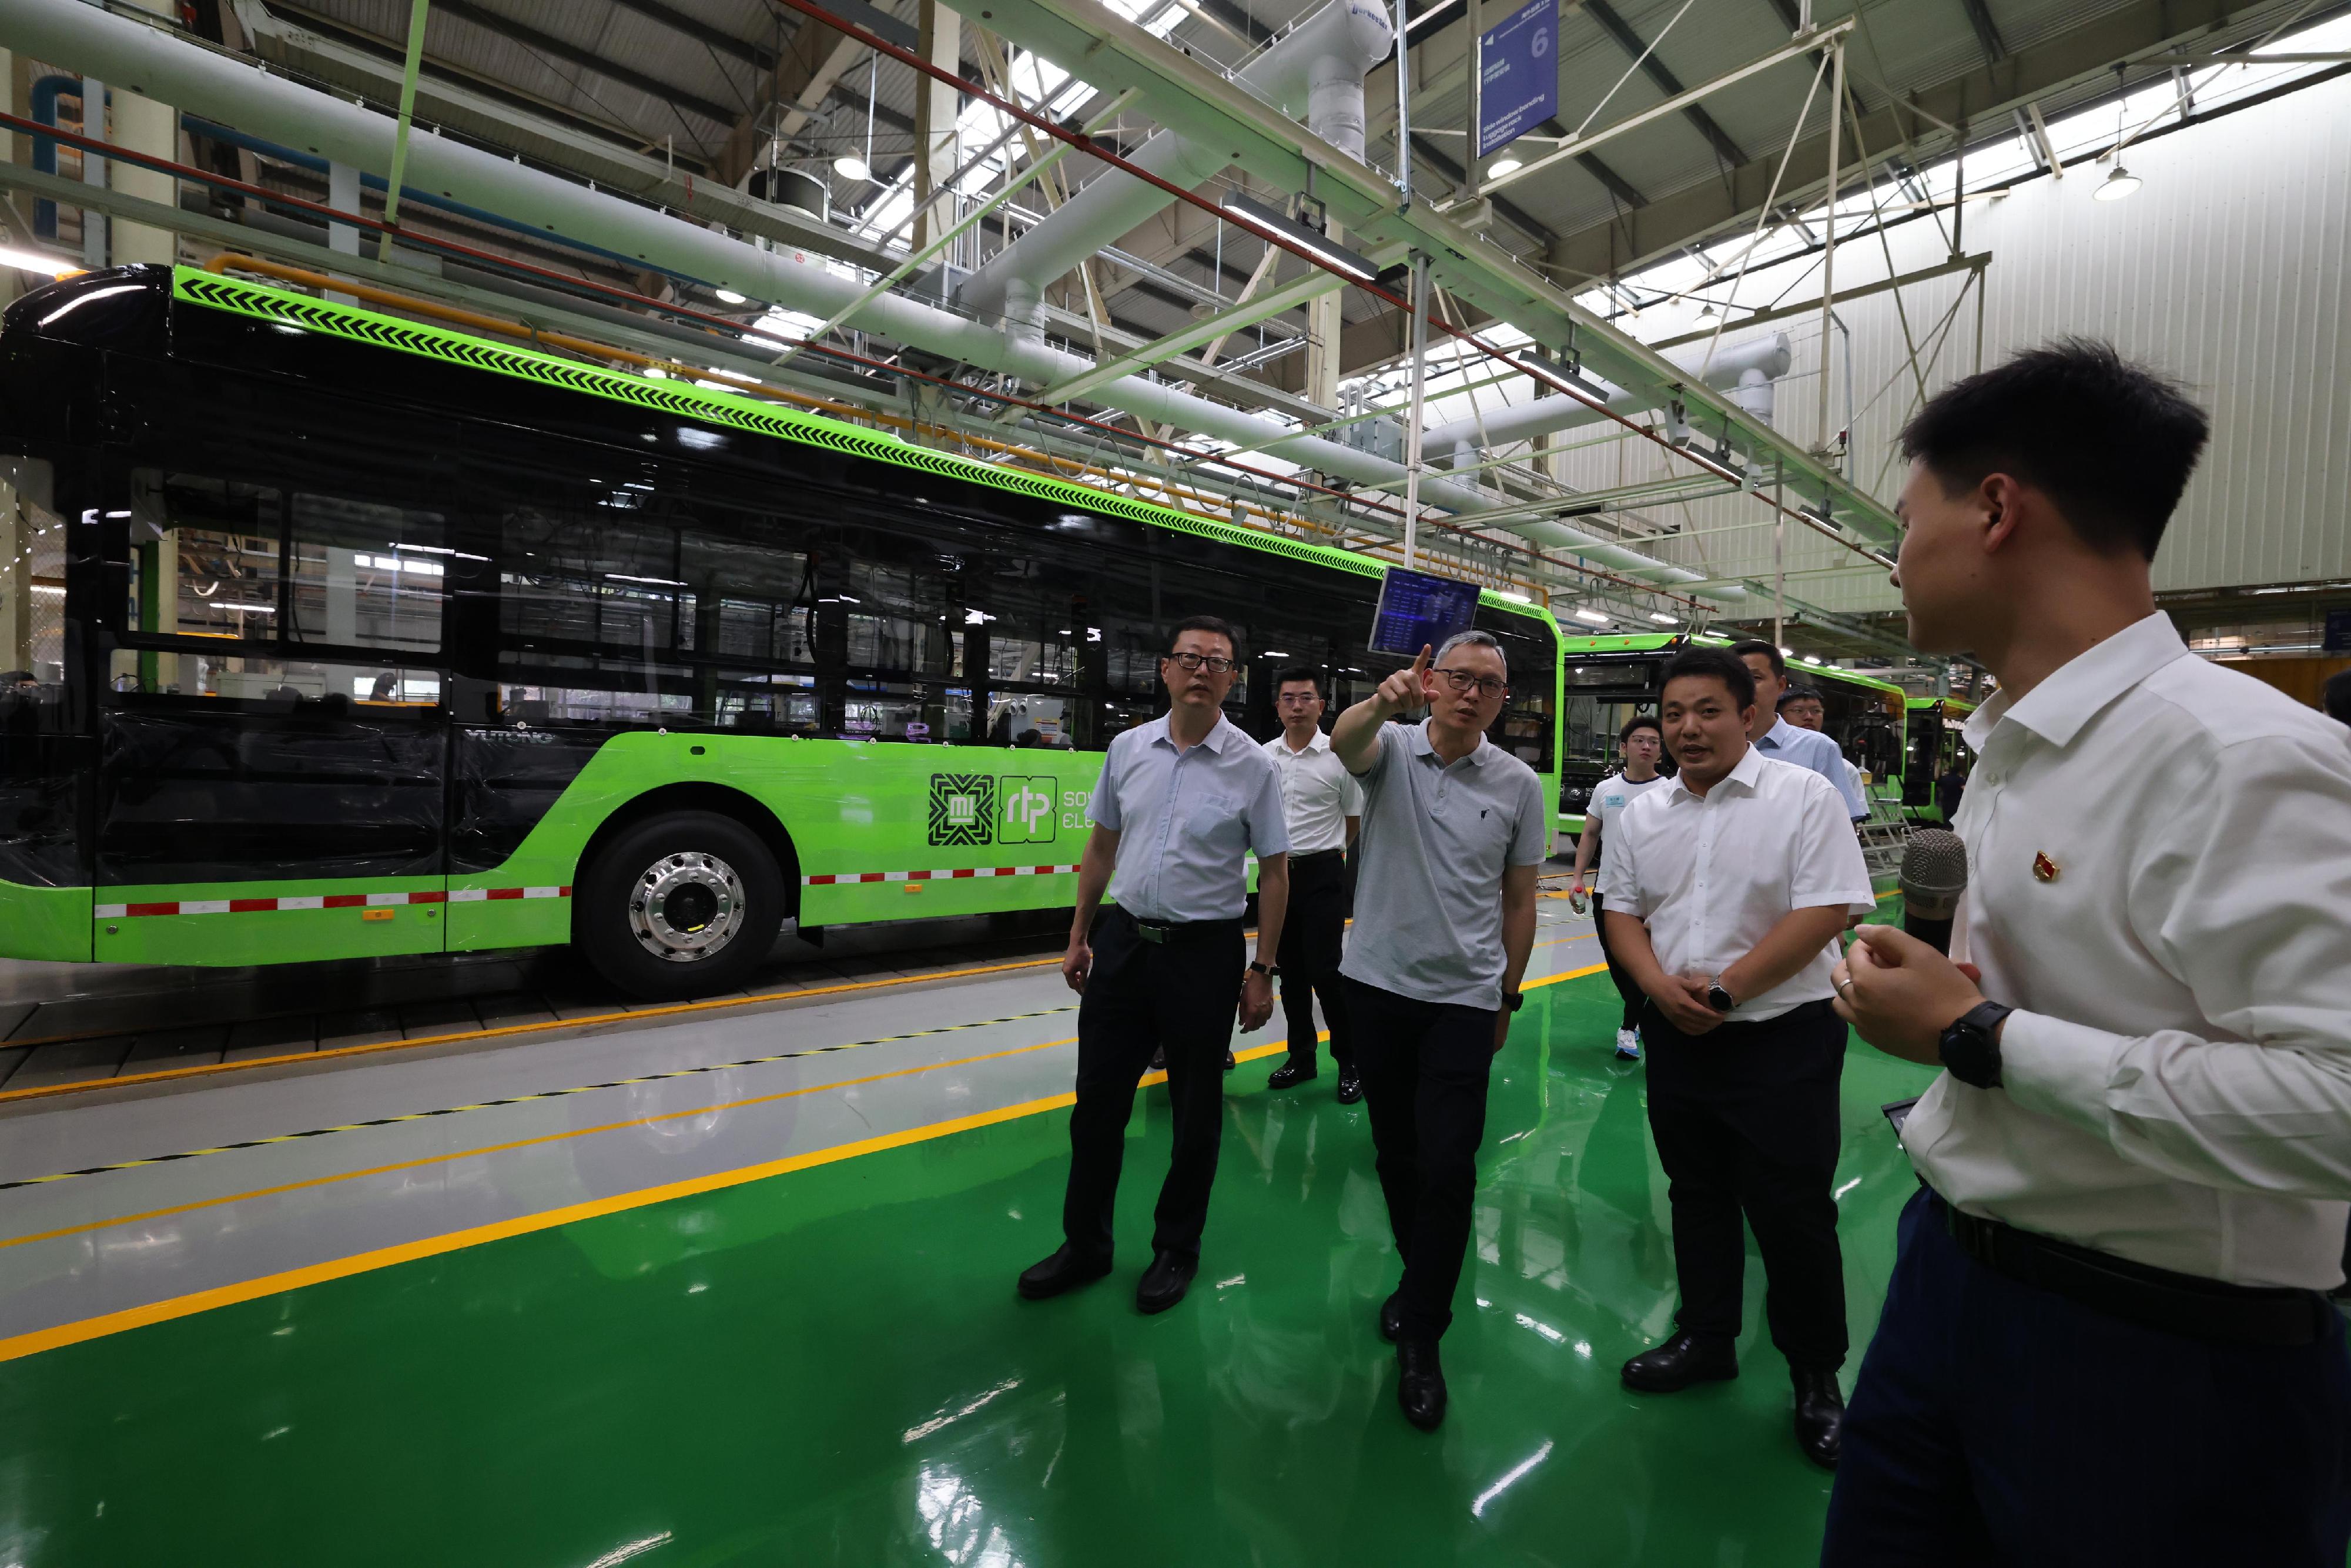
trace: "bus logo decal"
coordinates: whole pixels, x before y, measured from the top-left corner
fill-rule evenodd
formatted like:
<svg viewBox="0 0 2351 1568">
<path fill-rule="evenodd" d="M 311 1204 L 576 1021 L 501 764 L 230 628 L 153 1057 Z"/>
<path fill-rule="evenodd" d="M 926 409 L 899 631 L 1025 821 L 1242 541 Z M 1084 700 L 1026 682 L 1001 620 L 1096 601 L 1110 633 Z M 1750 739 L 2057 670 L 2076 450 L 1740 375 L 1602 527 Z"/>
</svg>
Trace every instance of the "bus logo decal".
<svg viewBox="0 0 2351 1568">
<path fill-rule="evenodd" d="M 928 817 L 928 842 L 934 846 L 989 844 L 995 811 L 996 780 L 987 775 L 935 774 L 931 779 Z"/>
<path fill-rule="evenodd" d="M 1001 780 L 1003 808 L 998 843 L 1042 843 L 1054 841 L 1058 825 L 1057 806 L 1059 781 L 1051 778 L 1008 776 Z"/>
</svg>

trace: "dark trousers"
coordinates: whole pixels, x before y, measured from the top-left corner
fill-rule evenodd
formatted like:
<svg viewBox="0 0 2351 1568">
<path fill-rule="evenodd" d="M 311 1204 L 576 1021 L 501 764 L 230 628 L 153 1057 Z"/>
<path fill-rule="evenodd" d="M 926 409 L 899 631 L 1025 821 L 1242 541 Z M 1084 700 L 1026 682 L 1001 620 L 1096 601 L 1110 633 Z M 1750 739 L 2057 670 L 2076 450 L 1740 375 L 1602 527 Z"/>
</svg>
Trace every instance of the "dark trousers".
<svg viewBox="0 0 2351 1568">
<path fill-rule="evenodd" d="M 1905 1208 L 1883 1314 L 1865 1358 L 1844 1424 L 1823 1554 L 1823 1568 L 1893 1568 L 1992 1563 L 2034 1568 L 2110 1563 L 2179 1567 L 2342 1568 L 2351 1539 L 2351 1361 L 2339 1331 L 2301 1348 L 2258 1347 L 2209 1341 L 2139 1326 L 2001 1274 L 1968 1258 L 1942 1226 L 1933 1196 L 1922 1189 Z"/>
<path fill-rule="evenodd" d="M 1343 1070 L 1354 1061 L 1350 1022 L 1339 972 L 1345 923 L 1351 911 L 1351 888 L 1343 853 L 1333 852 L 1290 860 L 1290 896 L 1279 956 L 1282 972 L 1280 992 L 1290 1060 L 1311 1070 L 1316 1060 L 1317 1032 L 1313 1019 L 1313 1001 L 1319 997 L 1329 1027 L 1331 1058 Z"/>
<path fill-rule="evenodd" d="M 1113 1207 L 1135 1090 L 1155 1050 L 1165 1051 L 1173 1132 L 1171 1162 L 1156 1207 L 1153 1249 L 1197 1257 L 1217 1160 L 1222 1122 L 1222 1076 L 1246 966 L 1242 921 L 1220 922 L 1162 944 L 1146 941 L 1125 911 L 1112 908 L 1097 921 L 1092 940 L 1093 962 L 1080 1005 L 1076 1103 L 1070 1121 L 1071 1161 L 1064 1207 L 1064 1233 L 1073 1249 L 1107 1260 L 1112 1254 Z"/>
<path fill-rule="evenodd" d="M 1345 985 L 1372 1128 L 1377 1171 L 1404 1269 L 1399 1301 L 1404 1334 L 1434 1341 L 1448 1328 L 1471 1228 L 1477 1153 L 1483 1135 L 1497 1014 L 1489 1009 L 1423 1002 L 1351 979 Z"/>
<path fill-rule="evenodd" d="M 1743 1322 L 1744 1218 L 1754 1232 L 1767 1274 L 1766 1312 L 1772 1340 L 1793 1369 L 1835 1371 L 1848 1349 L 1844 1282 L 1832 1186 L 1839 1145 L 1839 1090 L 1846 1029 L 1824 1000 L 1760 1023 L 1727 1023 L 1702 1036 L 1685 1036 L 1653 1006 L 1645 1019 L 1650 1125 L 1667 1177 L 1680 1300 L 1676 1321 L 1683 1330 L 1711 1338 L 1735 1339 Z"/>
<path fill-rule="evenodd" d="M 1595 928 L 1595 935 L 1611 978 L 1619 993 L 1624 1007 L 1621 1029 L 1631 1030 L 1640 1028 L 1648 999 L 1628 968 L 1622 964 L 1610 946 L 1604 920 L 1603 898 L 1595 892 L 1589 900 Z"/>
</svg>

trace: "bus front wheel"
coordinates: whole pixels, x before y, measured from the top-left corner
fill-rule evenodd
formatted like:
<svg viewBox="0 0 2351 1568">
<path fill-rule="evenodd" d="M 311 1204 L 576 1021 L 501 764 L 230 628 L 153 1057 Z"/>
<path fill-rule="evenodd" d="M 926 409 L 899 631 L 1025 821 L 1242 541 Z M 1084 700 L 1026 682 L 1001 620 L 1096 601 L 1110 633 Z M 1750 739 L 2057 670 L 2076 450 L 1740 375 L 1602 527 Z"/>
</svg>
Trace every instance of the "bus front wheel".
<svg viewBox="0 0 2351 1568">
<path fill-rule="evenodd" d="M 774 946 L 785 909 L 784 881 L 770 851 L 750 830 L 730 817 L 705 811 L 677 811 L 653 817 L 622 831 L 601 850 L 582 875 L 575 894 L 575 941 L 598 971 L 629 995 L 647 999 L 676 999 L 729 990 L 739 987 Z"/>
</svg>

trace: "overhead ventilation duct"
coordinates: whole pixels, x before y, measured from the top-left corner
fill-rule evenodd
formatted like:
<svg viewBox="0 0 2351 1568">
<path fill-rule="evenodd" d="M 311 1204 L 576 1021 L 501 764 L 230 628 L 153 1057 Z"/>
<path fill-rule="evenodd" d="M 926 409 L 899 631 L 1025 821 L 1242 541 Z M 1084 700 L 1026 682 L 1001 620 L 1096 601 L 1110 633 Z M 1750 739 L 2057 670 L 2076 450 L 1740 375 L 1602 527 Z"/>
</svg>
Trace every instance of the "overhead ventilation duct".
<svg viewBox="0 0 2351 1568">
<path fill-rule="evenodd" d="M 827 182 L 804 171 L 785 168 L 763 168 L 751 171 L 745 178 L 745 193 L 824 222 L 830 218 L 830 187 Z"/>
<path fill-rule="evenodd" d="M 1480 447 L 1500 448 L 1607 418 L 1606 413 L 1569 396 L 1542 397 L 1430 428 L 1424 435 L 1424 449 L 1437 461 L 1457 468 L 1472 465 Z M 1773 410 L 1773 381 L 1786 373 L 1792 362 L 1792 346 L 1785 333 L 1776 333 L 1719 350 L 1699 372 L 1705 351 L 1695 347 L 1667 358 L 1678 367 L 1694 371 L 1707 386 L 1727 390 L 1744 411 L 1768 423 Z M 1626 416 L 1656 405 L 1656 397 L 1593 382 L 1593 390 L 1605 395 L 1608 409 Z"/>
<path fill-rule="evenodd" d="M 633 261 L 643 267 L 827 319 L 855 305 L 849 322 L 876 336 L 1037 385 L 1058 383 L 1093 370 L 1093 361 L 1008 335 L 994 326 L 891 292 L 865 300 L 866 284 L 803 249 L 767 250 L 447 138 L 421 132 L 410 138 L 405 191 L 497 213 L 510 225 Z M 389 168 L 395 123 L 386 115 L 285 79 L 80 0 L 10 0 L 0 7 L 0 45 L 317 156 L 381 174 Z M 1208 401 L 1141 375 L 1127 375 L 1093 389 L 1089 398 L 1154 422 L 1202 434 L 1371 488 L 1402 493 L 1407 477 L 1402 465 L 1326 438 L 1294 434 L 1277 420 Z M 1563 525 L 1514 530 L 1602 566 L 1664 586 L 1699 581 L 1702 576 Z M 1469 486 L 1426 475 L 1418 489 L 1423 504 L 1461 515 L 1489 509 L 1493 504 Z M 1709 585 L 1711 598 L 1740 597 L 1739 589 Z"/>
<path fill-rule="evenodd" d="M 1302 117 L 1311 131 L 1359 161 L 1364 154 L 1364 79 L 1370 69 L 1392 52 L 1394 30 L 1386 12 L 1370 0 L 1332 0 L 1242 68 L 1234 82 L 1293 118 Z M 1034 337 L 1041 329 L 1041 291 L 1104 246 L 1122 238 L 1176 199 L 1170 192 L 1123 171 L 1105 170 L 1085 184 L 1072 198 L 975 271 L 958 296 L 965 307 L 1016 333 Z M 1186 190 L 1201 185 L 1232 161 L 1230 153 L 1163 131 L 1147 141 L 1129 162 Z"/>
</svg>

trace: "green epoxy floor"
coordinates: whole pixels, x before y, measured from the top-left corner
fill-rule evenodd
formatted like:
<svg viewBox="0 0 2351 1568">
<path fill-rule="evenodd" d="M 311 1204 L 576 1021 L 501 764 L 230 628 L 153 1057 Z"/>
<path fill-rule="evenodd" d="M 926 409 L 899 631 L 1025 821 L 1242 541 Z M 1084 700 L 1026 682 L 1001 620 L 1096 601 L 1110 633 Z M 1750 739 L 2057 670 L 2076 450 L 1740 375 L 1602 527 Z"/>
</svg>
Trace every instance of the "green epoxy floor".
<svg viewBox="0 0 2351 1568">
<path fill-rule="evenodd" d="M 1614 989 L 1596 975 L 1534 991 L 1497 1067 L 1473 1259 L 1444 1350 L 1454 1404 L 1440 1433 L 1420 1435 L 1395 1409 L 1393 1358 L 1374 1322 L 1395 1272 L 1363 1110 L 1330 1099 L 1331 1077 L 1277 1097 L 1254 1062 L 1230 1077 L 1224 1152 L 1200 1280 L 1179 1308 L 1145 1319 L 1131 1304 L 1167 1137 L 1164 1090 L 1145 1092 L 1121 1198 L 1121 1269 L 1073 1298 L 1023 1305 L 1012 1277 L 1057 1243 L 1067 1113 L 1047 1113 L 228 1307 L 0 1364 L 0 1565 L 423 1563 L 564 1568 L 701 1564 L 1813 1564 L 1829 1483 L 1793 1450 L 1785 1368 L 1761 1330 L 1761 1273 L 1750 1252 L 1743 1377 L 1679 1396 L 1636 1397 L 1618 1386 L 1617 1364 L 1667 1333 L 1674 1292 L 1664 1187 L 1645 1125 L 1642 1070 L 1613 1061 Z M 1841 1211 L 1856 1367 L 1891 1266 L 1894 1217 L 1915 1184 L 1878 1105 L 1917 1093 L 1932 1075 L 1855 1042 L 1847 1061 Z"/>
</svg>

